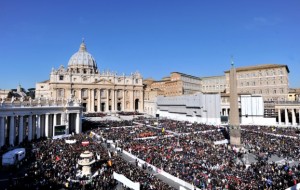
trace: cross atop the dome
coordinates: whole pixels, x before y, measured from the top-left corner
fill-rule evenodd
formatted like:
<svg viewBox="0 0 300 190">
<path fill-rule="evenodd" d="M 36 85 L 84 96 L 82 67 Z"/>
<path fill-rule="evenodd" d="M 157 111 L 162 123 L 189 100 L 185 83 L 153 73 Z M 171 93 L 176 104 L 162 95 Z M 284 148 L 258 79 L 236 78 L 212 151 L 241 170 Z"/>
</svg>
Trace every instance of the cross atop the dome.
<svg viewBox="0 0 300 190">
<path fill-rule="evenodd" d="M 84 42 L 84 38 L 82 38 L 82 42 L 80 46 L 79 51 L 86 51 L 86 46 Z"/>
</svg>

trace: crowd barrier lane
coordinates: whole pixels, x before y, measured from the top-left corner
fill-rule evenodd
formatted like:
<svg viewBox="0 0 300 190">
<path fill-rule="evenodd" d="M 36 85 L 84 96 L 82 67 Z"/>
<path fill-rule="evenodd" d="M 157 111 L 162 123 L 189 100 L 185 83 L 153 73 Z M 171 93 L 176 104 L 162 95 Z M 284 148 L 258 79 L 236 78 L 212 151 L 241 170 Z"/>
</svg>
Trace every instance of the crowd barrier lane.
<svg viewBox="0 0 300 190">
<path fill-rule="evenodd" d="M 140 190 L 140 183 L 138 182 L 134 182 L 124 176 L 124 175 L 116 173 L 117 172 L 113 172 L 113 175 L 114 179 L 118 180 L 119 181 L 128 187 L 130 187 L 132 189 L 136 190 Z"/>
<path fill-rule="evenodd" d="M 148 163 L 147 162 L 147 166 L 153 167 L 152 168 L 153 170 L 176 183 L 177 183 L 181 186 L 187 188 L 191 190 L 200 190 L 202 189 L 196 188 L 191 184 L 182 180 L 181 179 L 170 174 Z M 142 165 L 146 163 L 145 161 L 140 159 L 128 152 L 124 150 L 123 149 L 122 153 L 131 158 L 134 160 L 138 159 L 138 166 L 141 167 L 142 167 Z M 111 147 L 115 148 L 117 150 L 121 150 L 121 148 L 117 147 L 116 146 L 114 143 L 111 143 Z M 107 139 L 102 138 L 105 140 Z"/>
<path fill-rule="evenodd" d="M 299 183 L 295 185 L 286 189 L 287 190 L 300 190 L 300 183 Z"/>
<path fill-rule="evenodd" d="M 137 138 L 134 138 L 134 140 L 144 140 L 151 139 L 155 139 L 159 136 L 153 136 L 149 137 Z M 173 135 L 164 135 L 163 137 L 166 138 L 175 136 Z M 162 137 L 162 136 L 161 135 L 161 137 Z"/>
<path fill-rule="evenodd" d="M 198 188 L 196 188 L 191 184 L 180 179 L 179 178 L 172 175 L 164 171 L 160 171 L 162 172 L 160 174 L 179 184 L 179 185 L 189 189 L 192 190 L 196 189 L 197 190 L 201 190 Z"/>
<path fill-rule="evenodd" d="M 283 135 L 271 133 L 263 133 L 265 134 L 278 137 L 284 137 L 296 139 L 300 137 L 293 136 Z M 240 130 L 247 131 L 257 133 L 261 132 L 260 131 L 256 131 L 244 129 L 242 129 Z"/>
<path fill-rule="evenodd" d="M 176 183 L 177 183 L 181 186 L 182 186 L 191 190 L 193 190 L 195 189 L 194 186 L 193 185 L 178 178 L 158 168 L 150 164 L 145 162 L 145 161 L 140 159 L 135 156 L 124 150 L 123 149 L 123 154 L 124 154 L 129 157 L 135 160 L 137 159 L 139 163 L 138 164 L 139 167 L 143 167 L 141 166 L 146 163 L 148 167 L 149 166 L 152 167 L 153 170 Z M 115 149 L 120 150 L 120 148 L 118 147 Z M 199 188 L 195 188 L 198 190 L 200 190 Z M 112 145 L 113 147 L 115 146 L 113 145 Z"/>
</svg>

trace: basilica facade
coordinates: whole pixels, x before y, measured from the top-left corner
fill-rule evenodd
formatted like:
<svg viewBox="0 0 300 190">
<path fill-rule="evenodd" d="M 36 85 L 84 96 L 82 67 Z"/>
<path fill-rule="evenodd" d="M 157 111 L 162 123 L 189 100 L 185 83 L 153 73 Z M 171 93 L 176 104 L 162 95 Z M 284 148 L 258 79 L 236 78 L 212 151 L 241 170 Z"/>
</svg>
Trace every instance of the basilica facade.
<svg viewBox="0 0 300 190">
<path fill-rule="evenodd" d="M 136 111 L 143 112 L 144 103 L 143 90 L 143 80 L 141 75 L 137 72 L 127 75 L 123 74 L 118 76 L 116 72 L 104 71 L 100 71 L 97 66 L 96 62 L 92 55 L 87 50 L 86 45 L 83 40 L 80 46 L 79 51 L 72 55 L 69 60 L 67 68 L 61 66 L 57 69 L 52 69 L 50 75 L 50 79 L 36 84 L 36 98 L 41 99 L 65 100 L 66 101 L 75 100 L 81 102 L 84 112 L 106 112 L 129 111 Z"/>
</svg>

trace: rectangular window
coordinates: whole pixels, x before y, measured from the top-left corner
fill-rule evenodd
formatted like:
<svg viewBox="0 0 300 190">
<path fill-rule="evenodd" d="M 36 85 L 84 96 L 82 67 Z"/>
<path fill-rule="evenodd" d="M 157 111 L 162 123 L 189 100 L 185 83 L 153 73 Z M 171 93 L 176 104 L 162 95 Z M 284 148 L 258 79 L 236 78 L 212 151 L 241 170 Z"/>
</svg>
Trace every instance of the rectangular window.
<svg viewBox="0 0 300 190">
<path fill-rule="evenodd" d="M 62 75 L 60 75 L 59 78 L 59 80 L 64 80 L 64 76 Z"/>
</svg>

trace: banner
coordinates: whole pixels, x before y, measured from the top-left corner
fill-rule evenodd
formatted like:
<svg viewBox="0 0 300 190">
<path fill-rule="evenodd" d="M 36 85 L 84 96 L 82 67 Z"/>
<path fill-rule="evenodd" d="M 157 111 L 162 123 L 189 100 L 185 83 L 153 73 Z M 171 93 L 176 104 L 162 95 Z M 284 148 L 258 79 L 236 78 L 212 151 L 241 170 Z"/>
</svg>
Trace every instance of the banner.
<svg viewBox="0 0 300 190">
<path fill-rule="evenodd" d="M 228 140 L 226 138 L 225 140 L 215 141 L 214 142 L 215 145 L 226 144 L 228 144 Z"/>
<path fill-rule="evenodd" d="M 115 172 L 113 174 L 114 179 L 118 180 L 119 181 L 125 185 L 126 186 L 132 189 L 136 190 L 140 190 L 140 183 L 136 182 L 136 183 L 130 180 L 123 175 L 121 174 L 119 174 Z"/>
<path fill-rule="evenodd" d="M 89 141 L 84 141 L 83 140 L 82 145 L 85 146 L 89 145 Z"/>
<path fill-rule="evenodd" d="M 75 138 L 74 140 L 66 140 L 64 141 L 68 144 L 72 144 L 76 143 L 76 142 Z"/>
</svg>

